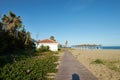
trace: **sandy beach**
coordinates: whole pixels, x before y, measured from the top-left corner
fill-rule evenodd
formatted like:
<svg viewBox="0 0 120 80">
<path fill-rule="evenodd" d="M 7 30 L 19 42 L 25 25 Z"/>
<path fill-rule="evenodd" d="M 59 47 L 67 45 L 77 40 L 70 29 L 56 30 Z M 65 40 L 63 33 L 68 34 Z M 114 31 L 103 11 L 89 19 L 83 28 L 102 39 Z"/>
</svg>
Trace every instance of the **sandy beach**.
<svg viewBox="0 0 120 80">
<path fill-rule="evenodd" d="M 120 50 L 90 50 L 78 49 L 74 49 L 70 51 L 72 52 L 72 53 L 78 61 L 84 65 L 89 70 L 100 80 L 120 80 Z"/>
</svg>

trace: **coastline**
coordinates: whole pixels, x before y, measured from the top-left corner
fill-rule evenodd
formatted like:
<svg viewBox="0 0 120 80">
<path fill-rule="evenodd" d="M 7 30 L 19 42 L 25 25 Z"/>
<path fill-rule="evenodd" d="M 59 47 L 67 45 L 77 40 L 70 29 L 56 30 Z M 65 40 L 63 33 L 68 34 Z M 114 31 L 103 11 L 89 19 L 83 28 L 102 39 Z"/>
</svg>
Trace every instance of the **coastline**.
<svg viewBox="0 0 120 80">
<path fill-rule="evenodd" d="M 118 50 L 114 49 L 116 50 L 112 49 L 111 50 L 109 49 L 91 49 L 93 50 L 87 49 L 72 49 L 71 51 L 75 58 L 87 68 L 100 80 L 119 80 L 120 78 L 120 71 L 116 71 L 111 69 L 113 68 L 108 67 L 112 65 L 114 68 L 114 66 L 117 67 L 118 70 L 120 70 L 120 50 L 116 49 Z M 104 64 L 93 64 L 92 62 L 96 60 L 103 60 Z M 110 62 L 116 62 L 115 64 Z"/>
</svg>

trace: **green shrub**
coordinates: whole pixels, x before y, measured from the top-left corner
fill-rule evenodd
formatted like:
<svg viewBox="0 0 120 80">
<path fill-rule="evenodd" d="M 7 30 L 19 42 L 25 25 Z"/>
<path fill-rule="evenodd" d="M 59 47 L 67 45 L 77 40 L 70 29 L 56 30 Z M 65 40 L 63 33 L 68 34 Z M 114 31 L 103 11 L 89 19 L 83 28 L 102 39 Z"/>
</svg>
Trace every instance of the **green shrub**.
<svg viewBox="0 0 120 80">
<path fill-rule="evenodd" d="M 105 65 L 110 69 L 115 71 L 120 72 L 120 60 L 116 60 L 112 61 L 106 61 L 106 64 Z"/>
<path fill-rule="evenodd" d="M 97 59 L 91 63 L 100 64 L 104 64 L 104 61 L 100 59 Z"/>
<path fill-rule="evenodd" d="M 37 49 L 37 52 L 45 52 L 50 51 L 49 46 L 47 46 L 41 45 L 40 48 Z"/>
<path fill-rule="evenodd" d="M 33 53 L 33 51 L 32 50 L 26 51 L 28 50 L 19 50 L 17 51 L 13 52 L 15 53 L 11 53 L 7 55 L 0 55 L 0 67 L 2 67 L 7 64 L 9 63 L 13 63 L 15 61 L 25 60 L 27 58 L 33 57 L 37 55 L 38 54 Z"/>
<path fill-rule="evenodd" d="M 56 62 L 58 58 L 55 56 L 52 55 L 54 54 L 50 52 L 49 54 L 44 55 L 44 57 L 39 56 L 41 57 L 39 57 L 35 56 L 37 57 L 32 57 L 24 59 L 20 61 L 18 61 L 12 64 L 9 63 L 5 65 L 6 66 L 0 68 L 0 80 L 47 80 L 46 77 L 47 73 L 56 72 L 56 69 L 55 69 L 57 65 L 53 63 Z"/>
<path fill-rule="evenodd" d="M 120 72 L 120 60 L 105 60 L 97 59 L 93 61 L 90 63 L 95 64 L 103 64 L 108 68 L 115 71 Z"/>
</svg>

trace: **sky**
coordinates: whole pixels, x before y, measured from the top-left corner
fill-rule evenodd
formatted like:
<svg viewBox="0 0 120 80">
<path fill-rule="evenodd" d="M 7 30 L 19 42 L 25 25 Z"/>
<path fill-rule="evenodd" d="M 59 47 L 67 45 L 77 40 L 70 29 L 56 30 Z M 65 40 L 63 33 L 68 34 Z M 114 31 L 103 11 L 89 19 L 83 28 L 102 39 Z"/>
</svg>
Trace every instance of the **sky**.
<svg viewBox="0 0 120 80">
<path fill-rule="evenodd" d="M 32 38 L 41 40 L 46 39 L 51 37 L 49 36 L 54 36 L 58 43 L 65 44 L 66 39 L 68 41 L 68 45 L 88 44 L 100 44 L 106 46 L 120 46 L 120 0 L 0 0 L 0 18 L 2 18 L 3 14 L 8 14 L 9 10 L 10 11 L 14 12 L 17 16 L 21 16 L 22 21 L 25 26 L 26 30 L 31 32 L 31 34 Z"/>
</svg>

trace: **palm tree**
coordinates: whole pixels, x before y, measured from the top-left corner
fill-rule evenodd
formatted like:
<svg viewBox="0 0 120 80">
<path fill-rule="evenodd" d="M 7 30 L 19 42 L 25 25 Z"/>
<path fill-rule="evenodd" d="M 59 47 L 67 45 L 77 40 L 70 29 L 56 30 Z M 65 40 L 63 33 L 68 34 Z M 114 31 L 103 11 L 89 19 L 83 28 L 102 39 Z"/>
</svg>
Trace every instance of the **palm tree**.
<svg viewBox="0 0 120 80">
<path fill-rule="evenodd" d="M 67 48 L 68 42 L 68 41 L 66 40 L 65 45 Z"/>
<path fill-rule="evenodd" d="M 27 45 L 29 40 L 30 40 L 30 32 L 27 32 L 26 34 L 25 45 Z"/>
<path fill-rule="evenodd" d="M 10 32 L 10 34 L 14 35 L 14 36 L 18 34 L 18 30 L 22 27 L 22 20 L 21 22 L 20 16 L 16 16 L 14 13 L 11 12 L 10 11 L 8 16 L 4 15 L 3 16 L 2 20 L 3 26 L 2 30 L 3 29 L 6 31 Z"/>
</svg>

